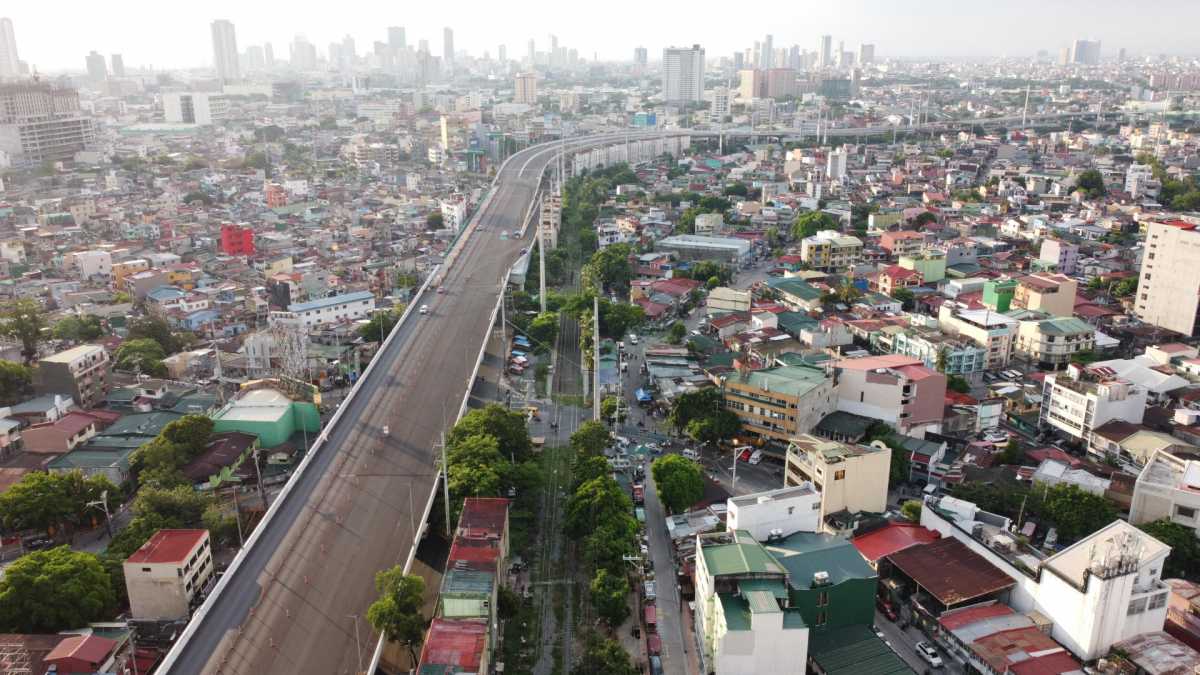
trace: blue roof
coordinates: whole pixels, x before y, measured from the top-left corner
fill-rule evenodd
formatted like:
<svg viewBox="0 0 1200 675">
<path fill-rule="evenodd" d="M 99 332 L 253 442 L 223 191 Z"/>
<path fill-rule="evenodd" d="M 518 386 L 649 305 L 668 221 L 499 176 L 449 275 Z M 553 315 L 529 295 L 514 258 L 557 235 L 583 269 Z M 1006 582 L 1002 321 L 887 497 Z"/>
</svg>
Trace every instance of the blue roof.
<svg viewBox="0 0 1200 675">
<path fill-rule="evenodd" d="M 147 298 L 156 301 L 163 301 L 178 298 L 186 295 L 185 291 L 177 287 L 168 285 L 155 288 L 147 293 Z"/>
<path fill-rule="evenodd" d="M 294 312 L 301 312 L 335 305 L 350 302 L 372 299 L 375 296 L 369 291 L 359 291 L 311 301 L 304 303 L 294 303 L 289 306 L 289 311 Z"/>
</svg>

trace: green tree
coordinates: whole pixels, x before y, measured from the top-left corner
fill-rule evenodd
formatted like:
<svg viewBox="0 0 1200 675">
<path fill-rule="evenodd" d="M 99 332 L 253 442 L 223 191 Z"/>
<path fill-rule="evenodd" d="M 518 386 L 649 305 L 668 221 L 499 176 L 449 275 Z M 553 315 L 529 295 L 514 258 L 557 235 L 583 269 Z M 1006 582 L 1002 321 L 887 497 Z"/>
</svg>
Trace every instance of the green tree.
<svg viewBox="0 0 1200 675">
<path fill-rule="evenodd" d="M 610 287 L 627 288 L 632 278 L 632 266 L 630 260 L 632 249 L 629 244 L 617 243 L 606 247 L 593 254 L 589 262 L 596 275 L 596 281 L 600 284 L 599 291 Z"/>
<path fill-rule="evenodd" d="M 105 332 L 100 318 L 94 315 L 86 315 L 82 316 L 69 316 L 60 320 L 54 324 L 51 330 L 52 335 L 57 339 L 75 342 L 84 342 L 96 340 L 102 336 Z"/>
<path fill-rule="evenodd" d="M 695 462 L 680 455 L 669 454 L 654 460 L 651 471 L 659 498 L 670 513 L 680 513 L 701 499 L 704 493 L 704 479 L 700 465 Z"/>
<path fill-rule="evenodd" d="M 390 334 L 403 312 L 403 307 L 397 313 L 396 309 L 375 312 L 367 323 L 360 326 L 358 332 L 361 337 L 368 342 L 382 342 Z"/>
<path fill-rule="evenodd" d="M 134 371 L 155 376 L 164 376 L 167 372 L 163 360 L 166 356 L 161 344 L 150 338 L 141 338 L 124 341 L 117 349 L 114 358 L 116 368 L 125 371 Z"/>
<path fill-rule="evenodd" d="M 585 534 L 582 549 L 583 556 L 593 569 L 606 569 L 613 573 L 621 573 L 626 565 L 624 557 L 636 553 L 636 539 L 639 529 L 638 523 L 629 512 L 615 513 Z"/>
<path fill-rule="evenodd" d="M 518 463 L 530 457 L 532 446 L 525 417 L 521 412 L 511 411 L 498 404 L 489 404 L 483 408 L 473 409 L 463 416 L 453 428 L 447 438 L 448 448 L 452 448 L 460 440 L 471 436 L 482 435 L 492 436 L 497 440 L 500 453 L 506 458 L 514 458 Z"/>
<path fill-rule="evenodd" d="M 687 434 L 696 441 L 709 444 L 717 444 L 734 437 L 740 429 L 740 421 L 736 415 L 727 409 L 720 409 L 703 417 L 692 419 L 686 427 Z"/>
<path fill-rule="evenodd" d="M 684 323 L 680 321 L 675 321 L 670 326 L 667 333 L 667 343 L 674 345 L 680 345 L 687 333 L 687 329 Z"/>
<path fill-rule="evenodd" d="M 1013 466 L 1022 464 L 1024 457 L 1024 452 L 1019 443 L 1016 439 L 1010 439 L 1006 445 L 1003 451 L 997 454 L 994 463 L 998 465 L 1008 465 Z"/>
<path fill-rule="evenodd" d="M 544 354 L 549 352 L 555 343 L 559 327 L 559 317 L 557 313 L 548 311 L 540 313 L 531 320 L 526 332 L 534 347 L 535 352 Z"/>
<path fill-rule="evenodd" d="M 1042 515 L 1053 522 L 1063 540 L 1073 542 L 1091 534 L 1112 522 L 1117 516 L 1115 507 L 1103 496 L 1092 494 L 1074 485 L 1061 483 L 1048 489 L 1041 508 Z"/>
<path fill-rule="evenodd" d="M 628 651 L 616 640 L 603 638 L 597 635 L 589 635 L 585 650 L 571 672 L 572 675 L 639 675 L 641 671 L 637 669 L 631 661 Z"/>
<path fill-rule="evenodd" d="M 901 287 L 893 290 L 891 297 L 896 300 L 902 302 L 902 309 L 905 311 L 910 311 L 913 309 L 915 301 L 915 296 L 912 291 L 906 288 Z"/>
<path fill-rule="evenodd" d="M 191 343 L 191 336 L 184 334 L 180 334 L 173 331 L 163 318 L 151 315 L 130 321 L 127 332 L 127 340 L 150 339 L 159 344 L 164 354 L 169 355 L 182 350 Z"/>
<path fill-rule="evenodd" d="M 645 313 L 643 308 L 639 305 L 601 300 L 600 304 L 600 331 L 602 336 L 611 339 L 620 339 L 645 322 Z"/>
<path fill-rule="evenodd" d="M 605 457 L 601 455 L 576 456 L 572 466 L 572 495 L 583 484 L 592 480 L 609 476 L 612 472 L 612 468 Z"/>
<path fill-rule="evenodd" d="M 22 355 L 26 364 L 32 363 L 38 357 L 38 345 L 43 339 L 43 331 L 46 327 L 44 310 L 37 301 L 29 299 L 19 299 L 9 303 L 0 313 L 0 333 L 19 340 L 22 346 Z"/>
<path fill-rule="evenodd" d="M 449 488 L 456 506 L 465 496 L 497 496 L 500 492 L 502 484 L 502 466 L 504 459 L 500 452 L 496 437 L 489 435 L 475 435 L 459 440 L 452 445 L 448 445 L 447 458 L 449 465 Z"/>
<path fill-rule="evenodd" d="M 196 457 L 205 451 L 211 439 L 214 427 L 214 421 L 205 415 L 195 414 L 188 414 L 167 424 L 160 433 L 161 437 L 182 448 L 189 459 Z"/>
<path fill-rule="evenodd" d="M 570 438 L 570 444 L 575 453 L 579 456 L 602 456 L 611 439 L 609 431 L 602 422 L 591 420 L 582 423 Z"/>
<path fill-rule="evenodd" d="M 961 376 L 952 374 L 947 377 L 947 389 L 960 393 L 969 394 L 971 389 L 969 382 Z"/>
<path fill-rule="evenodd" d="M 390 641 L 396 642 L 406 647 L 414 664 L 418 661 L 416 649 L 421 643 L 430 620 L 421 613 L 424 602 L 424 581 L 419 575 L 405 575 L 400 565 L 376 574 L 376 588 L 380 597 L 368 608 L 367 619 L 370 624 Z"/>
<path fill-rule="evenodd" d="M 1193 529 L 1166 518 L 1139 525 L 1142 530 L 1171 547 L 1171 552 L 1163 567 L 1163 577 L 1172 578 L 1183 578 L 1193 581 L 1200 581 L 1200 540 Z"/>
<path fill-rule="evenodd" d="M 32 369 L 22 364 L 5 360 L 0 360 L 0 405 L 13 405 L 21 401 L 31 391 L 32 377 Z"/>
<path fill-rule="evenodd" d="M 426 230 L 433 231 L 441 229 L 444 227 L 444 217 L 440 210 L 438 211 L 431 211 L 426 217 Z"/>
<path fill-rule="evenodd" d="M 52 633 L 86 625 L 90 622 L 110 619 L 115 605 L 115 597 L 109 574 L 95 554 L 73 551 L 64 545 L 52 549 L 29 553 L 19 558 L 9 566 L 0 582 L 0 631 L 17 633 Z"/>
<path fill-rule="evenodd" d="M 938 351 L 936 355 L 935 365 L 936 369 L 939 373 L 945 373 L 948 365 L 948 358 L 949 352 L 947 348 L 943 346 Z"/>
<path fill-rule="evenodd" d="M 1136 277 L 1131 277 L 1120 281 L 1113 286 L 1113 295 L 1117 297 L 1129 297 L 1136 293 L 1140 280 Z"/>
<path fill-rule="evenodd" d="M 937 215 L 929 211 L 923 211 L 913 218 L 911 222 L 918 227 L 922 227 L 929 224 L 935 223 L 937 220 Z"/>
<path fill-rule="evenodd" d="M 79 526 L 88 523 L 91 515 L 87 503 L 100 499 L 103 492 L 107 490 L 115 497 L 118 491 L 104 475 L 85 477 L 80 470 L 64 473 L 29 472 L 0 496 L 0 521 L 10 530 L 42 530 L 55 534 L 69 525 Z"/>
<path fill-rule="evenodd" d="M 109 556 L 124 560 L 134 553 L 161 529 L 174 529 L 183 527 L 183 523 L 169 519 L 157 513 L 147 513 L 149 514 L 133 517 L 125 527 L 115 533 L 105 552 Z"/>
<path fill-rule="evenodd" d="M 791 230 L 792 240 L 798 240 L 815 235 L 818 231 L 838 229 L 837 224 L 831 216 L 819 211 L 810 211 L 801 214 L 794 220 Z"/>
<path fill-rule="evenodd" d="M 628 598 L 630 588 L 627 578 L 623 575 L 610 573 L 607 569 L 602 568 L 597 570 L 590 584 L 590 596 L 597 615 L 605 621 L 612 630 L 619 627 L 629 615 Z"/>
<path fill-rule="evenodd" d="M 1094 169 L 1090 169 L 1079 174 L 1076 178 L 1075 184 L 1077 189 L 1083 192 L 1090 198 L 1096 198 L 1105 194 L 1106 190 L 1103 177 L 1099 171 Z"/>
<path fill-rule="evenodd" d="M 215 501 L 211 494 L 197 492 L 190 486 L 182 486 L 168 489 L 144 486 L 138 492 L 132 506 L 135 517 L 156 515 L 172 523 L 178 523 L 177 527 L 198 527 L 202 522 L 202 514 Z"/>
<path fill-rule="evenodd" d="M 633 509 L 631 497 L 607 474 L 581 484 L 568 501 L 564 520 L 566 532 L 575 538 L 582 538 L 597 529 L 599 525 L 617 520 L 622 516 L 627 516 Z"/>
<path fill-rule="evenodd" d="M 901 515 L 910 521 L 916 523 L 920 521 L 922 506 L 922 502 L 918 500 L 906 500 L 901 506 L 900 511 Z"/>
<path fill-rule="evenodd" d="M 709 416 L 715 414 L 720 407 L 722 402 L 721 391 L 714 386 L 694 391 L 684 392 L 675 397 L 670 411 L 667 418 L 668 423 L 678 432 L 684 432 L 692 420 Z"/>
<path fill-rule="evenodd" d="M 739 182 L 728 185 L 724 188 L 723 193 L 726 196 L 740 196 L 744 197 L 748 195 L 749 191 L 748 187 L 744 184 Z"/>
<path fill-rule="evenodd" d="M 601 402 L 601 416 L 606 422 L 610 422 L 613 418 L 619 414 L 619 421 L 623 421 L 626 417 L 625 407 L 618 396 L 607 396 Z"/>
</svg>

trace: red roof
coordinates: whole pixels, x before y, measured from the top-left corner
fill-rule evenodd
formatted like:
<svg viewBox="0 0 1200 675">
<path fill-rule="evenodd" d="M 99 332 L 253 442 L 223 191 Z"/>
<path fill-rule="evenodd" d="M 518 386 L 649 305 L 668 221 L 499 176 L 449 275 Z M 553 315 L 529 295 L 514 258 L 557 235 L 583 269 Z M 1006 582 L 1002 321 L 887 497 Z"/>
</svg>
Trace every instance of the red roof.
<svg viewBox="0 0 1200 675">
<path fill-rule="evenodd" d="M 77 635 L 62 640 L 43 660 L 49 662 L 65 659 L 72 659 L 88 664 L 101 665 L 117 645 L 117 641 L 93 635 Z"/>
<path fill-rule="evenodd" d="M 146 563 L 183 563 L 190 553 L 208 534 L 207 530 L 201 529 L 161 529 L 128 558 L 125 562 Z"/>
<path fill-rule="evenodd" d="M 987 605 L 975 606 L 957 610 L 951 610 L 943 613 L 939 619 L 939 623 L 947 630 L 953 631 L 983 620 L 1001 616 L 1011 615 L 1015 612 L 1006 605 L 998 603 Z"/>
<path fill-rule="evenodd" d="M 478 672 L 487 643 L 488 624 L 486 619 L 471 619 L 451 620 L 440 618 L 434 618 L 424 641 L 421 653 L 420 666 L 439 665 L 453 666 L 464 672 Z"/>
<path fill-rule="evenodd" d="M 451 549 L 448 560 L 451 567 L 456 563 L 463 563 L 466 568 L 479 571 L 494 571 L 500 554 L 497 541 L 474 539 L 460 537 L 456 537 Z"/>
<path fill-rule="evenodd" d="M 909 547 L 887 556 L 896 567 L 931 594 L 943 605 L 952 606 L 1015 586 L 1015 581 L 1004 572 L 954 538 L 945 538 L 931 543 Z"/>
<path fill-rule="evenodd" d="M 500 538 L 504 534 L 507 524 L 508 508 L 509 500 L 502 498 L 466 498 L 464 502 L 459 524 L 459 536 L 475 538 L 489 537 Z"/>
<path fill-rule="evenodd" d="M 661 639 L 659 635 L 655 634 L 649 634 L 647 637 L 647 650 L 650 655 L 656 655 L 661 653 Z"/>
<path fill-rule="evenodd" d="M 1080 665 L 1066 650 L 1040 656 L 1034 657 L 1009 665 L 1009 671 L 1015 675 L 1058 675 L 1064 673 L 1077 673 L 1081 671 Z"/>
<path fill-rule="evenodd" d="M 901 267 L 897 265 L 892 265 L 882 270 L 881 275 L 885 275 L 893 279 L 904 279 L 919 275 L 916 271 Z"/>
<path fill-rule="evenodd" d="M 852 543 L 863 557 L 868 561 L 873 562 L 911 546 L 933 542 L 941 537 L 938 533 L 915 524 L 899 523 L 891 523 L 886 526 L 852 539 Z"/>
</svg>

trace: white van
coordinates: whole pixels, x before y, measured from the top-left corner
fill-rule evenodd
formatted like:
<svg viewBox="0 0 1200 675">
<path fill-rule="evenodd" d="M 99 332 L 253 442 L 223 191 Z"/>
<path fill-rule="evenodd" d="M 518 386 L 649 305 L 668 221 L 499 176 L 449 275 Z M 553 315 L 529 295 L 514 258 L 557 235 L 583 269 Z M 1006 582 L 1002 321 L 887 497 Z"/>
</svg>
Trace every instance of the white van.
<svg viewBox="0 0 1200 675">
<path fill-rule="evenodd" d="M 751 455 L 748 461 L 750 465 L 756 465 L 760 463 L 762 459 L 763 454 L 762 450 L 755 450 Z"/>
<path fill-rule="evenodd" d="M 682 452 L 684 457 L 693 460 L 698 460 L 699 456 L 697 452 L 691 448 L 684 448 Z"/>
<path fill-rule="evenodd" d="M 630 344 L 633 345 L 637 345 L 638 343 L 638 339 L 637 335 L 633 334 L 630 334 L 629 339 Z"/>
<path fill-rule="evenodd" d="M 419 308 L 419 313 L 423 315 L 429 314 L 429 310 L 428 305 L 421 305 Z"/>
</svg>

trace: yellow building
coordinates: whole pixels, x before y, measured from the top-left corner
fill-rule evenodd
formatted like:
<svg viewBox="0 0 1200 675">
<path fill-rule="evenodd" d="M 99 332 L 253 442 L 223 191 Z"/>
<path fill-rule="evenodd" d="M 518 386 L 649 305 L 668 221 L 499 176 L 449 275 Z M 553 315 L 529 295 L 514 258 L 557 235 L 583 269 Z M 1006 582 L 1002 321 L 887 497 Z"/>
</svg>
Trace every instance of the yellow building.
<svg viewBox="0 0 1200 675">
<path fill-rule="evenodd" d="M 112 282 L 115 289 L 123 289 L 125 277 L 150 269 L 149 261 L 142 259 L 133 259 L 119 262 L 114 262 L 111 267 Z"/>
</svg>

